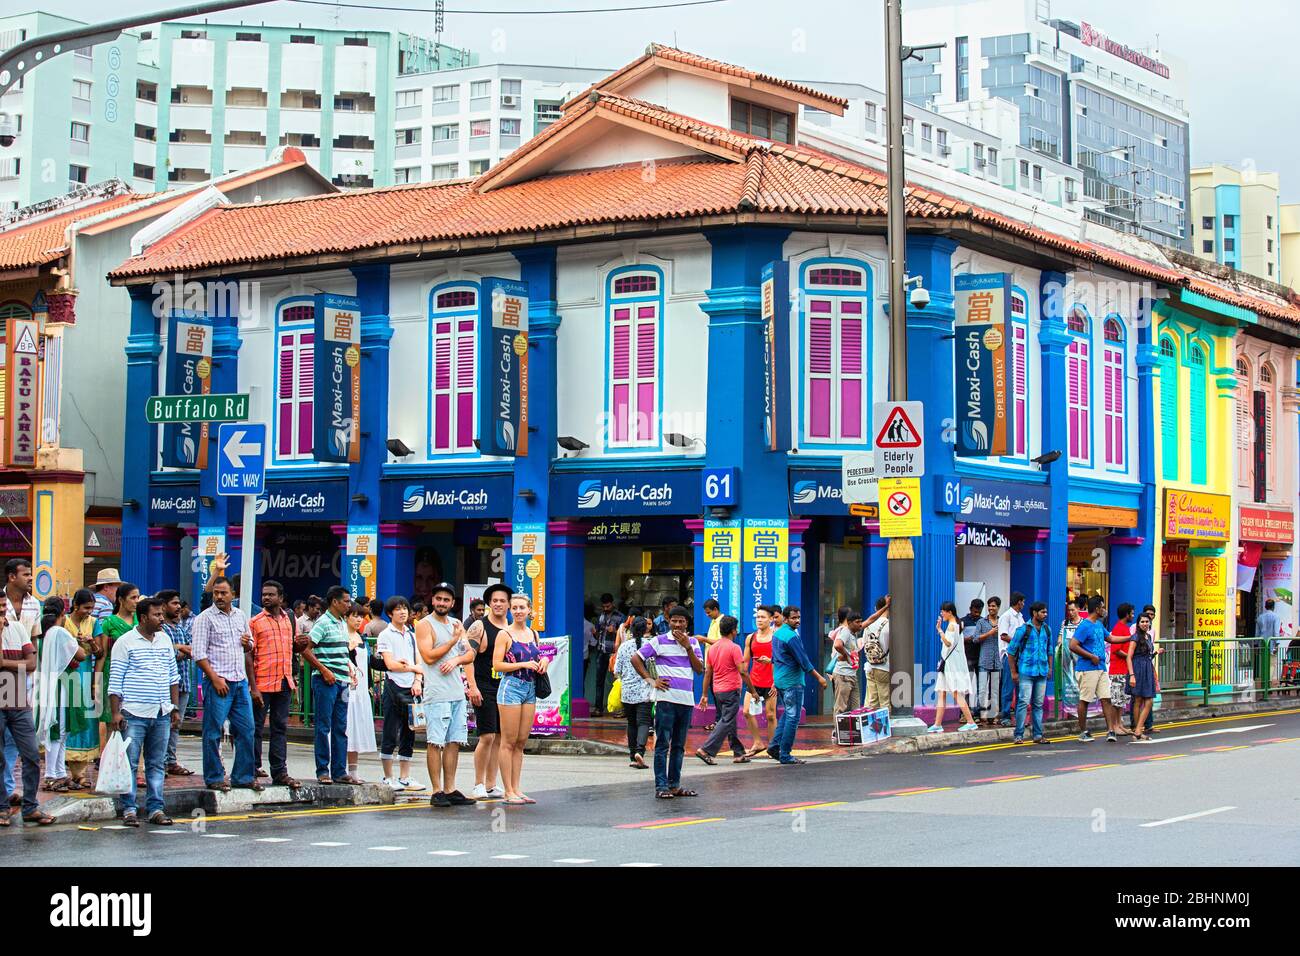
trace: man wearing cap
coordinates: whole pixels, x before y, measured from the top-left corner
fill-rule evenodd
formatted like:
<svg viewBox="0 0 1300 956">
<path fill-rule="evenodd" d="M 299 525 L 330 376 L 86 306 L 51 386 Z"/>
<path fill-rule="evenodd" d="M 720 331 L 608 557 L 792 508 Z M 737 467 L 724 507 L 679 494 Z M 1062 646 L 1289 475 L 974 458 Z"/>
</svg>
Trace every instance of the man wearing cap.
<svg viewBox="0 0 1300 956">
<path fill-rule="evenodd" d="M 95 596 L 95 604 L 93 615 L 96 620 L 102 621 L 113 613 L 114 602 L 118 588 L 122 582 L 118 570 L 114 568 L 105 568 L 98 573 L 92 590 Z"/>
<path fill-rule="evenodd" d="M 501 799 L 505 793 L 497 784 L 500 741 L 497 697 L 500 675 L 495 672 L 492 665 L 493 650 L 498 632 L 508 626 L 508 612 L 511 589 L 503 583 L 489 585 L 483 596 L 488 612 L 468 629 L 467 635 L 474 657 L 471 663 L 464 668 L 469 700 L 474 708 L 478 741 L 473 754 L 475 776 L 474 799 Z"/>
<path fill-rule="evenodd" d="M 429 804 L 436 808 L 471 805 L 476 801 L 464 795 L 455 786 L 459 749 L 467 744 L 467 706 L 465 686 L 461 679 L 461 668 L 474 660 L 461 620 L 448 616 L 455 601 L 456 591 L 453 585 L 442 581 L 432 589 L 432 613 L 417 624 L 415 631 L 416 642 L 424 673 L 422 699 L 426 717 L 427 767 L 434 790 Z"/>
</svg>

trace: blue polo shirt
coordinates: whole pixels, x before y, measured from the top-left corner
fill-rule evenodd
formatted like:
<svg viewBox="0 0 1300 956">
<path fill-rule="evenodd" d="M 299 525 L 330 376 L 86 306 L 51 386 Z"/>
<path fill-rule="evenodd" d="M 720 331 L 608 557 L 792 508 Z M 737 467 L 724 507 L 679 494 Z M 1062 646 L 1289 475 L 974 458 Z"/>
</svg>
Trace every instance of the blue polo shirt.
<svg viewBox="0 0 1300 956">
<path fill-rule="evenodd" d="M 1102 624 L 1093 621 L 1089 618 L 1081 621 L 1074 633 L 1074 639 L 1086 650 L 1099 658 L 1100 663 L 1094 664 L 1086 658 L 1081 657 L 1077 658 L 1074 669 L 1076 673 L 1097 670 L 1106 670 L 1107 666 L 1106 641 L 1106 630 Z"/>
</svg>

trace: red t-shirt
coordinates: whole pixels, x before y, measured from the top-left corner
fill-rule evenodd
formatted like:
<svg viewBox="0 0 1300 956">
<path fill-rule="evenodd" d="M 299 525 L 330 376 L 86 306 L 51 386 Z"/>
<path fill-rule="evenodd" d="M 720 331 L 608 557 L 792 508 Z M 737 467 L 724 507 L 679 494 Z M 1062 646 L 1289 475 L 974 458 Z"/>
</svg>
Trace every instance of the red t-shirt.
<svg viewBox="0 0 1300 956">
<path fill-rule="evenodd" d="M 715 692 L 727 692 L 740 690 L 741 686 L 740 668 L 743 662 L 743 651 L 731 638 L 723 638 L 708 649 L 708 662 L 713 668 L 713 688 Z"/>
<path fill-rule="evenodd" d="M 1128 668 L 1126 659 L 1115 652 L 1120 651 L 1126 654 L 1131 654 L 1133 645 L 1132 641 L 1122 644 L 1108 644 L 1109 662 L 1108 674 L 1112 675 L 1127 676 Z M 1111 632 L 1112 636 L 1130 637 L 1132 632 L 1126 622 L 1120 621 Z"/>
</svg>

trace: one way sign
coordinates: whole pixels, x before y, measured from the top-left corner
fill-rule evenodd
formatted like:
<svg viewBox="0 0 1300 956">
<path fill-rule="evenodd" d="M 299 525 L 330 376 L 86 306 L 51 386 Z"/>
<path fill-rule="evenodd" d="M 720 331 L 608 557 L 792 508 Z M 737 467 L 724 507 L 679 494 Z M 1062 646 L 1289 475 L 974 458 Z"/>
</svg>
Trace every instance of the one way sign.
<svg viewBox="0 0 1300 956">
<path fill-rule="evenodd" d="M 925 470 L 923 419 L 923 403 L 914 401 L 902 402 L 878 402 L 874 406 L 875 442 L 877 476 L 881 479 L 922 477 Z"/>
<path fill-rule="evenodd" d="M 219 495 L 262 495 L 265 490 L 265 457 L 267 430 L 266 424 L 227 423 L 219 425 L 217 438 L 218 448 L 217 488 Z"/>
</svg>

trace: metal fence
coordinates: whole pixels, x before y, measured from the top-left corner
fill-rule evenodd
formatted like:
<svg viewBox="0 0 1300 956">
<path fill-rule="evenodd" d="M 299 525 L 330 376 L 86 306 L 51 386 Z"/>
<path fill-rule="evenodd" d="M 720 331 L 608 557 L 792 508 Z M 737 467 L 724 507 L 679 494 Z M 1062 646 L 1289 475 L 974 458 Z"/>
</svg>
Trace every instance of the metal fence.
<svg viewBox="0 0 1300 956">
<path fill-rule="evenodd" d="M 1159 653 L 1156 659 L 1158 683 L 1157 709 L 1268 699 L 1280 695 L 1300 695 L 1300 639 L 1280 638 L 1238 637 L 1170 639 L 1157 641 Z M 1056 717 L 1070 716 L 1077 703 L 1077 688 L 1073 690 L 1072 657 L 1066 648 L 1058 648 L 1054 671 L 1054 713 Z"/>
</svg>

